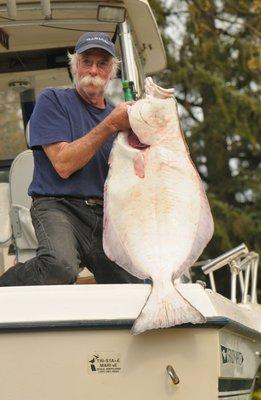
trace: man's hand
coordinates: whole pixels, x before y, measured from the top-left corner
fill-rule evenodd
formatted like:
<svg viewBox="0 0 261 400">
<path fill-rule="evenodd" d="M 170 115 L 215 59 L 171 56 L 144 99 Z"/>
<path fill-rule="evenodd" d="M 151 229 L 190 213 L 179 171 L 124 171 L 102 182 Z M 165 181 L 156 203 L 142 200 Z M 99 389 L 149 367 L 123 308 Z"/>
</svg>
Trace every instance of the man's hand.
<svg viewBox="0 0 261 400">
<path fill-rule="evenodd" d="M 107 123 L 111 128 L 114 132 L 125 131 L 129 129 L 130 129 L 130 125 L 128 115 L 128 109 L 130 105 L 134 104 L 134 102 L 123 102 L 118 104 L 112 112 L 108 115 L 104 121 L 104 123 Z"/>
</svg>

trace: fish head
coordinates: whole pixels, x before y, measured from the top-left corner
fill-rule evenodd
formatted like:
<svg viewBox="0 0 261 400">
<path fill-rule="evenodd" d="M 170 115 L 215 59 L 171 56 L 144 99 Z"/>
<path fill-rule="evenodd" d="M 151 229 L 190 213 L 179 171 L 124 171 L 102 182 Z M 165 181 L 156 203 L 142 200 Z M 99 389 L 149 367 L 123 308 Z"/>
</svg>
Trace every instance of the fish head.
<svg viewBox="0 0 261 400">
<path fill-rule="evenodd" d="M 149 146 L 156 144 L 169 134 L 171 124 L 175 114 L 174 100 L 172 98 L 166 99 L 160 99 L 151 97 L 139 100 L 130 107 L 129 112 L 129 119 L 132 130 L 142 144 Z"/>
</svg>

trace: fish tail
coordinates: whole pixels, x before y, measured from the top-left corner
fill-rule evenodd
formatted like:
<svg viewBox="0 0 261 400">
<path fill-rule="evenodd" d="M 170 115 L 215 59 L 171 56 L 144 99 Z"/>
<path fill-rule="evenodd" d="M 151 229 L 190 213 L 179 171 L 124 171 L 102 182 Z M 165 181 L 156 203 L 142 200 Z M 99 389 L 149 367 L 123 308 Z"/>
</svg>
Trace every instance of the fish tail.
<svg viewBox="0 0 261 400">
<path fill-rule="evenodd" d="M 132 328 L 132 334 L 136 335 L 150 329 L 164 328 L 187 323 L 197 324 L 198 323 L 205 323 L 206 321 L 205 317 L 184 298 L 178 291 L 172 283 L 167 287 L 156 287 L 152 286 L 152 290 L 144 306 L 134 324 Z"/>
</svg>

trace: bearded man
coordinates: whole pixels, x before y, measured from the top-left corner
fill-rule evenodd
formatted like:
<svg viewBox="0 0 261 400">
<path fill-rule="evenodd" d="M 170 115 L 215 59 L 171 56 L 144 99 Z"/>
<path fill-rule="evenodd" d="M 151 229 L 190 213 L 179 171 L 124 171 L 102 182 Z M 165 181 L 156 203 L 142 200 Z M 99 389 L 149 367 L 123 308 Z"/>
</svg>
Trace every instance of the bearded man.
<svg viewBox="0 0 261 400">
<path fill-rule="evenodd" d="M 114 108 L 104 98 L 107 83 L 115 76 L 119 62 L 116 57 L 114 45 L 105 33 L 97 32 L 87 32 L 80 37 L 75 48 L 75 54 L 69 55 L 71 70 L 74 77 L 75 87 L 66 89 L 48 88 L 40 94 L 30 120 L 30 144 L 34 157 L 34 174 L 28 192 L 32 199 L 31 215 L 39 245 L 36 256 L 24 263 L 19 263 L 5 272 L 0 278 L 0 286 L 70 284 L 75 282 L 81 268 L 85 266 L 93 273 L 97 283 L 123 283 L 138 282 L 137 278 L 133 277 L 107 258 L 102 248 L 103 192 L 104 182 L 108 172 L 108 158 L 116 132 L 130 128 L 127 111 L 127 103 L 121 103 Z"/>
</svg>

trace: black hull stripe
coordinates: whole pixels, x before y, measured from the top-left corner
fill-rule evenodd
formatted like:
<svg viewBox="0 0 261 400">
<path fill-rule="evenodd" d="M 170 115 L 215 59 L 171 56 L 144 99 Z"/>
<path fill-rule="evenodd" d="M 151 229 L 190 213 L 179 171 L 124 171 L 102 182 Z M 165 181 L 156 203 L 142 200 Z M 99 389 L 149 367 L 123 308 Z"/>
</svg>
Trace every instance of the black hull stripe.
<svg viewBox="0 0 261 400">
<path fill-rule="evenodd" d="M 13 322 L 0 322 L 0 332 L 23 331 L 57 330 L 86 329 L 130 329 L 135 321 L 134 319 L 123 319 L 103 320 L 101 319 L 97 320 L 91 319 L 93 320 L 79 320 L 51 321 Z M 222 317 L 208 317 L 206 323 L 193 325 L 194 324 L 184 324 L 169 328 L 172 329 L 182 329 L 186 328 L 193 329 L 222 329 L 224 326 L 232 332 L 241 333 L 242 335 L 261 341 L 261 332 L 255 331 L 243 325 Z"/>
<path fill-rule="evenodd" d="M 234 378 L 219 378 L 218 386 L 218 390 L 220 393 L 225 392 L 245 391 L 251 391 L 251 389 L 254 384 L 254 379 Z"/>
</svg>

